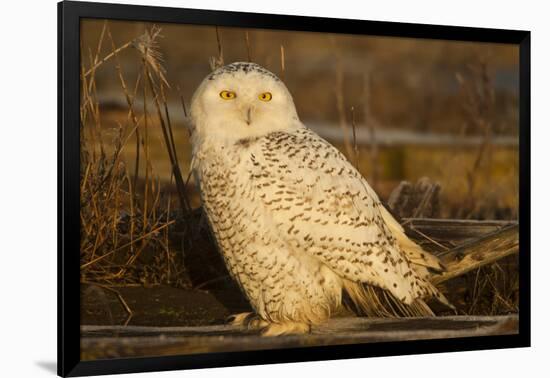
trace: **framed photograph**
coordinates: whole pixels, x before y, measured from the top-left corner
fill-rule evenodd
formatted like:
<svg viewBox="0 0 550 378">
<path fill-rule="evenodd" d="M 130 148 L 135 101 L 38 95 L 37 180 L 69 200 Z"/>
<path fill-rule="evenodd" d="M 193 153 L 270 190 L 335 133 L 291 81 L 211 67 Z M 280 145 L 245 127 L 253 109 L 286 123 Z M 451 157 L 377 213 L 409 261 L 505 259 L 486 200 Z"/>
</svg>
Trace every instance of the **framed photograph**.
<svg viewBox="0 0 550 378">
<path fill-rule="evenodd" d="M 530 32 L 522 31 L 412 24 L 64 1 L 58 4 L 59 218 L 58 375 L 75 376 L 518 347 L 530 346 Z"/>
</svg>

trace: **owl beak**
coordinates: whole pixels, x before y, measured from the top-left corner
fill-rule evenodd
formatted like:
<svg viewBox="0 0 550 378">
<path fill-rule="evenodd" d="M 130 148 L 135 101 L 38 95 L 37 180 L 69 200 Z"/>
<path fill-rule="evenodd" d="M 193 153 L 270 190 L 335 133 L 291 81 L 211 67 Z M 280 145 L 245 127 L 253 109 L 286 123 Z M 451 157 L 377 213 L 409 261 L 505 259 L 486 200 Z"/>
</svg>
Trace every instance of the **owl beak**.
<svg viewBox="0 0 550 378">
<path fill-rule="evenodd" d="M 251 115 L 252 109 L 249 107 L 248 106 L 246 113 L 246 121 L 247 125 L 250 125 L 251 123 Z"/>
</svg>

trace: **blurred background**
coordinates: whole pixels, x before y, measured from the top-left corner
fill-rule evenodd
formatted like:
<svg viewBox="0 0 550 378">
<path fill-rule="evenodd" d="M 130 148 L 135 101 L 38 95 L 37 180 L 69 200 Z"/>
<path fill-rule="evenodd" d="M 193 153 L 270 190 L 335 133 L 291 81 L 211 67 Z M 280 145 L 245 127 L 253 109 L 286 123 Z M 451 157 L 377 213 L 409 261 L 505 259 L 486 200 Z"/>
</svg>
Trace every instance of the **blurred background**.
<svg viewBox="0 0 550 378">
<path fill-rule="evenodd" d="M 183 105 L 188 108 L 194 90 L 211 70 L 212 62 L 254 61 L 280 76 L 292 93 L 301 121 L 336 146 L 352 160 L 385 202 L 403 179 L 413 184 L 426 181 L 438 189 L 438 206 L 433 216 L 448 218 L 494 219 L 516 219 L 518 210 L 518 115 L 519 63 L 518 48 L 513 45 L 319 33 L 168 24 L 156 24 L 161 30 L 155 41 L 155 50 L 161 54 L 166 82 L 166 102 L 170 117 L 179 164 L 185 180 L 189 172 L 190 148 Z M 133 92 L 136 117 L 144 111 L 144 91 L 139 82 L 143 68 L 141 56 L 132 44 L 100 64 L 95 71 L 94 93 L 98 108 L 99 125 L 106 136 L 103 141 L 107 150 L 117 137 L 120 126 L 130 122 L 127 101 L 119 76 L 122 71 L 128 92 Z M 81 25 L 82 66 L 90 68 L 116 48 L 122 47 L 150 30 L 154 25 L 140 22 L 108 21 L 112 39 L 106 38 L 104 20 L 82 20 Z M 149 160 L 160 185 L 169 192 L 175 193 L 166 145 L 151 101 L 148 134 Z M 128 171 L 135 172 L 136 148 L 124 148 L 120 155 Z M 186 190 L 193 208 L 200 204 L 191 177 Z M 128 146 L 135 144 L 135 135 L 129 135 Z M 97 55 L 98 43 L 102 39 L 101 54 Z M 143 158 L 137 164 L 147 164 Z"/>
</svg>

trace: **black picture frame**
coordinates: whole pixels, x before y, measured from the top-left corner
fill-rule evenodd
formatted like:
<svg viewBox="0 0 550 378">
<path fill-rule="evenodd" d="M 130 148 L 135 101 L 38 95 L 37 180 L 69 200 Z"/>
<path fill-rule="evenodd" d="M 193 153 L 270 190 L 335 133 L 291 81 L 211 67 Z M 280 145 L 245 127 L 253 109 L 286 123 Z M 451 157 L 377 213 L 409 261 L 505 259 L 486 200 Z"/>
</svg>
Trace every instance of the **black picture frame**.
<svg viewBox="0 0 550 378">
<path fill-rule="evenodd" d="M 327 360 L 396 355 L 523 347 L 530 347 L 530 103 L 530 31 L 524 31 L 339 19 L 159 7 L 64 1 L 58 4 L 58 375 L 73 376 L 141 372 L 304 361 Z M 520 126 L 519 144 L 520 156 L 520 208 L 519 215 L 520 237 L 520 302 L 519 333 L 514 335 L 493 336 L 348 345 L 326 346 L 264 351 L 248 351 L 177 356 L 84 361 L 80 361 L 79 274 L 79 129 L 79 39 L 81 18 L 100 18 L 169 23 L 193 24 L 354 34 L 501 43 L 518 45 L 520 53 L 520 95 L 519 104 Z"/>
</svg>

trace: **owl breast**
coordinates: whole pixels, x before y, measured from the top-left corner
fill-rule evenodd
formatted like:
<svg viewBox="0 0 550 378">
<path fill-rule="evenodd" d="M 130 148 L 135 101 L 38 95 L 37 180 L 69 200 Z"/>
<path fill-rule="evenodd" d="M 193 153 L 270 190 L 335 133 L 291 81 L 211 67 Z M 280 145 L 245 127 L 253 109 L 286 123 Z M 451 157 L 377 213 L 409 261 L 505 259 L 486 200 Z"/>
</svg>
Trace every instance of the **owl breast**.
<svg viewBox="0 0 550 378">
<path fill-rule="evenodd" d="M 199 148 L 195 154 L 195 169 L 199 183 L 203 206 L 219 249 L 232 276 L 237 282 L 258 315 L 271 322 L 280 322 L 289 320 L 313 324 L 325 321 L 341 302 L 342 280 L 332 269 L 304 250 L 305 241 L 287 237 L 296 231 L 288 217 L 293 205 L 291 200 L 293 193 L 285 184 L 280 175 L 292 175 L 274 162 L 269 163 L 265 158 L 277 160 L 275 152 L 266 139 L 260 138 L 214 148 Z"/>
</svg>

